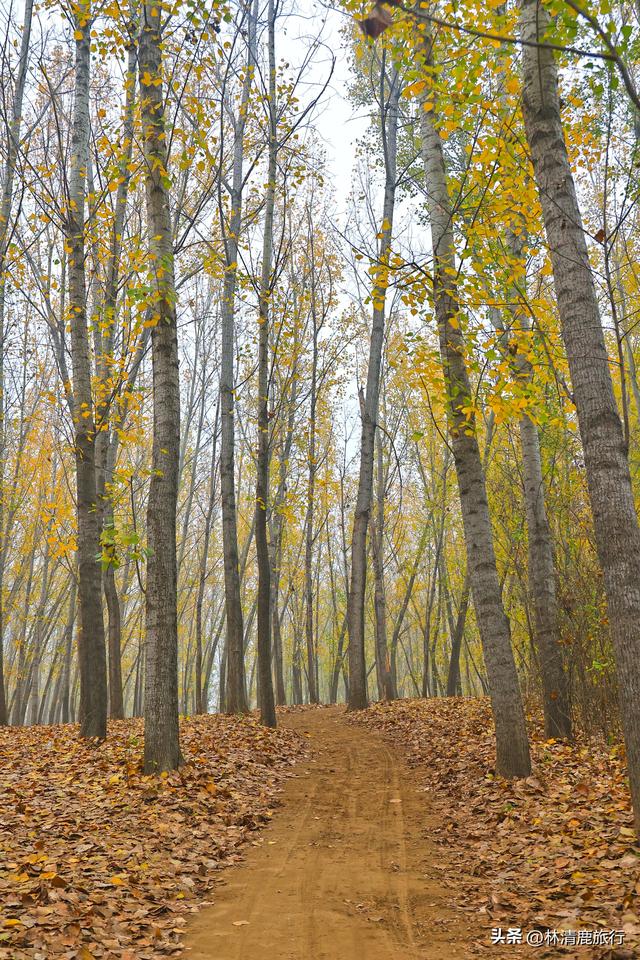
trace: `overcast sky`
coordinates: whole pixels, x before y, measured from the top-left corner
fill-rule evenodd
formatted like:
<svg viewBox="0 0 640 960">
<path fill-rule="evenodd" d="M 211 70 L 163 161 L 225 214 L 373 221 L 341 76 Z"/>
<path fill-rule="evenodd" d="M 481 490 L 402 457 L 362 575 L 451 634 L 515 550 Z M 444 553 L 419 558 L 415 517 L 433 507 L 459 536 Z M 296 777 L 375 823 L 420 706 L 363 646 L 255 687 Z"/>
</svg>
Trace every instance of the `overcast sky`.
<svg viewBox="0 0 640 960">
<path fill-rule="evenodd" d="M 330 84 L 323 99 L 323 104 L 316 114 L 313 124 L 326 146 L 330 179 L 335 192 L 337 211 L 342 214 L 352 183 L 356 141 L 366 130 L 369 119 L 356 111 L 348 98 L 350 75 L 347 44 L 341 30 L 348 21 L 345 13 L 315 0 L 302 0 L 295 4 L 295 14 L 283 19 L 277 38 L 277 56 L 286 58 L 293 66 L 299 64 L 314 37 L 321 35 L 324 46 L 316 52 L 312 68 L 308 72 L 305 93 L 311 97 L 313 88 L 318 91 L 325 82 L 331 68 L 331 60 L 335 57 L 335 64 Z"/>
</svg>

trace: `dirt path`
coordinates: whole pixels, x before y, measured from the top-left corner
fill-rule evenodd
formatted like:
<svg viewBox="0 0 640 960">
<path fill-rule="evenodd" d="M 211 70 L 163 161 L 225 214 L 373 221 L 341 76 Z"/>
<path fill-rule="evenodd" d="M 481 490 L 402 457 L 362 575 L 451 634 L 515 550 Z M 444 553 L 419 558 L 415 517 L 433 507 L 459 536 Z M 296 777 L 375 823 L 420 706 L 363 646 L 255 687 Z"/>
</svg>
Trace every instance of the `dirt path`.
<svg viewBox="0 0 640 960">
<path fill-rule="evenodd" d="M 345 722 L 339 707 L 286 715 L 283 724 L 309 735 L 316 759 L 305 765 L 285 788 L 284 803 L 244 863 L 225 872 L 226 883 L 217 890 L 215 904 L 198 914 L 188 930 L 186 960 L 380 960 L 453 960 L 469 956 L 470 938 L 465 932 L 465 919 L 451 907 L 452 892 L 442 887 L 437 867 L 442 857 L 431 844 L 427 799 L 414 786 L 415 776 L 377 735 Z"/>
</svg>

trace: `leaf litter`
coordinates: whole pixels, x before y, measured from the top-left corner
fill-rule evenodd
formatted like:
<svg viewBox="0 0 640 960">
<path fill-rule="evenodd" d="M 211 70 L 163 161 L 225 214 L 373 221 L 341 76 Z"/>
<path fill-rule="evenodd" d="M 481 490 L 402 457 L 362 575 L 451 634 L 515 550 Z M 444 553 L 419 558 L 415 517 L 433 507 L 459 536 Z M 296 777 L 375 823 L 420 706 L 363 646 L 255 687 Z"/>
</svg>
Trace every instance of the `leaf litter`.
<svg viewBox="0 0 640 960">
<path fill-rule="evenodd" d="M 0 752 L 3 774 L 0 784 L 0 959 L 5 960 L 102 960 L 147 960 L 179 953 L 188 915 L 210 901 L 222 868 L 242 859 L 242 848 L 271 817 L 284 782 L 296 762 L 308 756 L 308 744 L 293 731 L 265 729 L 254 716 L 234 717 L 211 715 L 185 719 L 180 723 L 184 763 L 176 773 L 145 777 L 142 767 L 143 727 L 142 720 L 112 721 L 106 743 L 81 742 L 74 725 L 0 729 Z"/>
<path fill-rule="evenodd" d="M 574 744 L 545 739 L 539 718 L 530 718 L 533 776 L 510 783 L 494 774 L 494 733 L 489 700 L 450 698 L 379 703 L 351 716 L 352 720 L 382 732 L 406 748 L 408 761 L 421 775 L 429 806 L 438 823 L 432 839 L 445 850 L 442 884 L 456 890 L 459 907 L 470 912 L 481 928 L 475 951 L 491 955 L 620 960 L 640 956 L 640 849 L 635 842 L 623 747 L 578 737 Z M 616 946 L 492 946 L 491 929 L 500 927 L 544 931 L 611 930 L 624 931 L 624 944 Z"/>
</svg>

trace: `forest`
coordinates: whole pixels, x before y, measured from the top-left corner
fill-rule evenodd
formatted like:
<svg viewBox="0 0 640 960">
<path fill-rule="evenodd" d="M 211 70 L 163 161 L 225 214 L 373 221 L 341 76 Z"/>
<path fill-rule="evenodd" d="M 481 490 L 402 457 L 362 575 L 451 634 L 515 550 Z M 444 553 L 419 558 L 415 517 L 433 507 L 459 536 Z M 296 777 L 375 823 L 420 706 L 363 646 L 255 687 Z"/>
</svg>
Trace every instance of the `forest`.
<svg viewBox="0 0 640 960">
<path fill-rule="evenodd" d="M 0 783 L 0 957 L 140 960 L 167 955 L 228 960 L 279 959 L 512 956 L 640 956 L 640 392 L 640 6 L 623 0 L 340 0 L 4 0 L 0 6 Z M 293 947 L 276 921 L 284 914 L 304 933 Z M 293 835 L 306 838 L 274 861 Z"/>
</svg>

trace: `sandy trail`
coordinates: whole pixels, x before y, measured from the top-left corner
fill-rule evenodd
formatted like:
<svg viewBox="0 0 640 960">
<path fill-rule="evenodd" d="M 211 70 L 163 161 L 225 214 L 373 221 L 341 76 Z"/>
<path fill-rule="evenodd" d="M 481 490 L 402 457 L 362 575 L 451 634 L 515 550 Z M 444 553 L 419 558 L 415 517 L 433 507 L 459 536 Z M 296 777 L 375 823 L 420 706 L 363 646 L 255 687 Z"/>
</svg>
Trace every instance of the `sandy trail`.
<svg viewBox="0 0 640 960">
<path fill-rule="evenodd" d="M 403 960 L 456 960 L 470 955 L 470 937 L 464 916 L 454 911 L 451 892 L 442 887 L 436 866 L 443 857 L 431 844 L 427 795 L 415 788 L 416 776 L 377 734 L 346 723 L 341 708 L 326 708 L 285 715 L 283 725 L 309 735 L 315 761 L 303 765 L 285 788 L 282 806 L 241 865 L 225 871 L 226 883 L 217 888 L 215 904 L 199 913 L 188 928 L 184 960 Z"/>
</svg>

